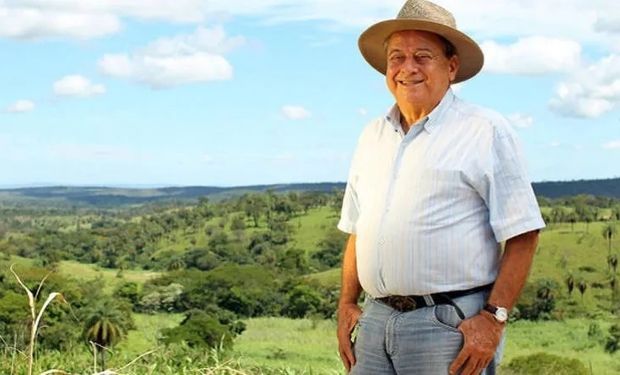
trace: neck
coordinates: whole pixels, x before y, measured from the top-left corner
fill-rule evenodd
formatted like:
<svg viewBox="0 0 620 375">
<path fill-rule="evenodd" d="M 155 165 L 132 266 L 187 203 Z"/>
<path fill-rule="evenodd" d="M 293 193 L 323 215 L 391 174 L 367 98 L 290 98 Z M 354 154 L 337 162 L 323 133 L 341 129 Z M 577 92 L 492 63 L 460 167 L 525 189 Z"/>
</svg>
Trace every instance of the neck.
<svg viewBox="0 0 620 375">
<path fill-rule="evenodd" d="M 405 101 L 398 101 L 397 97 L 397 105 L 400 112 L 400 119 L 401 125 L 405 133 L 415 124 L 430 114 L 439 104 L 445 95 L 445 94 L 435 102 L 425 103 L 424 104 Z"/>
<path fill-rule="evenodd" d="M 400 121 L 404 132 L 407 133 L 409 129 L 430 113 L 434 107 L 429 109 L 412 106 L 405 102 L 405 105 L 398 104 L 399 109 L 400 113 Z"/>
</svg>

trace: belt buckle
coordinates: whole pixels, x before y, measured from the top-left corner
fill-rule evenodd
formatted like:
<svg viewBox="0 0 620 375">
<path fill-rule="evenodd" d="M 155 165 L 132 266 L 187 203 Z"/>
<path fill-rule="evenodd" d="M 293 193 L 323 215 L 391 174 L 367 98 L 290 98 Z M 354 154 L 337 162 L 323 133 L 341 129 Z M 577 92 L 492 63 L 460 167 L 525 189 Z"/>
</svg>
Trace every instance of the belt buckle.
<svg viewBox="0 0 620 375">
<path fill-rule="evenodd" d="M 415 301 L 412 297 L 406 296 L 400 296 L 402 297 L 398 297 L 393 300 L 393 307 L 397 310 L 401 312 L 406 312 L 414 310 L 418 307 Z"/>
</svg>

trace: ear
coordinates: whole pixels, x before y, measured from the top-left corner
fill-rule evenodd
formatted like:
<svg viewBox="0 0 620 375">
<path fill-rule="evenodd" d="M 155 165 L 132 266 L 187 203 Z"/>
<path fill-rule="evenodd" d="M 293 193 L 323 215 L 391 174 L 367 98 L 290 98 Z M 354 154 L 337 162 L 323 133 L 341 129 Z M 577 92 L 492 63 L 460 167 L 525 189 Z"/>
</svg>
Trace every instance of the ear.
<svg viewBox="0 0 620 375">
<path fill-rule="evenodd" d="M 454 81 L 456 77 L 456 75 L 460 66 L 460 63 L 458 55 L 454 54 L 450 59 L 448 65 L 448 71 L 450 83 Z"/>
</svg>

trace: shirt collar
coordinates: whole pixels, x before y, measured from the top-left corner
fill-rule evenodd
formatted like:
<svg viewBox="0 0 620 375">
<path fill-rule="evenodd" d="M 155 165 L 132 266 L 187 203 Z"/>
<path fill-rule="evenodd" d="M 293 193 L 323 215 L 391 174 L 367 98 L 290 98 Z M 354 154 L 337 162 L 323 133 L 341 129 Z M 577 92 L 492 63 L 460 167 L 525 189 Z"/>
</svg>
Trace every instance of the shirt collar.
<svg viewBox="0 0 620 375">
<path fill-rule="evenodd" d="M 424 118 L 420 120 L 417 124 L 422 124 L 425 130 L 430 133 L 439 125 L 441 119 L 454 100 L 454 95 L 451 88 L 449 88 L 444 96 L 437 106 Z M 388 111 L 385 118 L 397 131 L 402 128 L 400 122 L 400 112 L 396 103 Z"/>
</svg>

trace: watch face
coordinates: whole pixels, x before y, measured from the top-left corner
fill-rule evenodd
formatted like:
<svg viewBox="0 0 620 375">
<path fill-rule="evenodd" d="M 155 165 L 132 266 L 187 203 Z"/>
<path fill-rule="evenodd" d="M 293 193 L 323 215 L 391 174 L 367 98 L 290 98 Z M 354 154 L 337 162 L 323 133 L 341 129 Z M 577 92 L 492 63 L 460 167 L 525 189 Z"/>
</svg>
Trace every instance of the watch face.
<svg viewBox="0 0 620 375">
<path fill-rule="evenodd" d="M 496 318 L 499 322 L 503 322 L 507 321 L 508 317 L 508 313 L 506 308 L 500 307 L 498 307 L 495 313 L 495 316 Z"/>
</svg>

